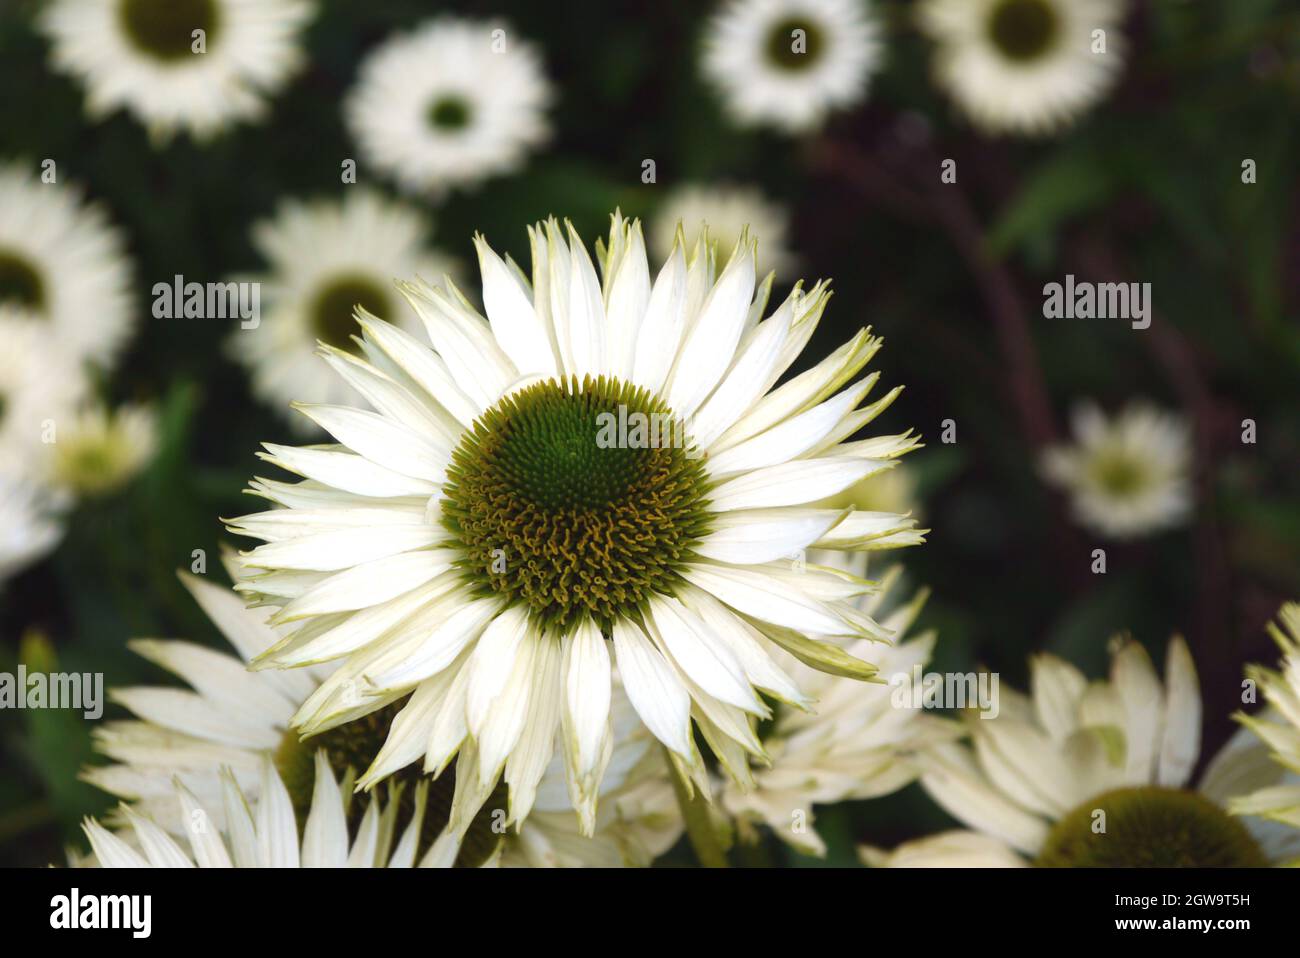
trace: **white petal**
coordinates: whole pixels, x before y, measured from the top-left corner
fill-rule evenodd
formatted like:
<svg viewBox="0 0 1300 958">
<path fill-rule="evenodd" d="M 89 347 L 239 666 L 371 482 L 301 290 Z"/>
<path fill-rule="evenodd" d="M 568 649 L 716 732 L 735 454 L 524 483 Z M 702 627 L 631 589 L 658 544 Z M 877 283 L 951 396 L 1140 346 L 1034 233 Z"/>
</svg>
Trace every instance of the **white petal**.
<svg viewBox="0 0 1300 958">
<path fill-rule="evenodd" d="M 484 305 L 496 341 L 522 374 L 539 374 L 546 377 L 555 376 L 558 371 L 548 332 L 525 293 L 506 265 L 481 236 L 475 236 L 475 243 L 482 276 Z"/>
<path fill-rule="evenodd" d="M 690 696 L 661 654 L 636 626 L 619 620 L 613 624 L 613 638 L 620 676 L 629 699 L 648 729 L 672 751 L 690 761 L 693 749 L 690 737 Z"/>
</svg>

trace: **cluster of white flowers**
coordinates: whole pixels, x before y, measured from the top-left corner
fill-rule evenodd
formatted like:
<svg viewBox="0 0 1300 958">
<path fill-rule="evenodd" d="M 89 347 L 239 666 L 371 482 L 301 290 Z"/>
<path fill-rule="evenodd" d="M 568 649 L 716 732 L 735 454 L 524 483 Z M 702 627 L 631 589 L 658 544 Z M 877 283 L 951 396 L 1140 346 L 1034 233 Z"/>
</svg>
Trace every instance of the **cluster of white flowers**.
<svg viewBox="0 0 1300 958">
<path fill-rule="evenodd" d="M 0 331 L 8 347 L 0 356 L 0 508 L 8 519 L 0 544 L 0 583 L 47 553 L 61 539 L 64 513 L 78 497 L 103 495 L 122 486 L 151 457 L 154 444 L 153 412 L 145 406 L 108 410 L 95 396 L 94 377 L 111 370 L 134 327 L 133 305 L 129 290 L 131 268 L 122 237 L 99 207 L 86 204 L 76 188 L 59 183 L 57 167 L 47 167 L 42 177 L 17 162 L 0 165 Z"/>
</svg>

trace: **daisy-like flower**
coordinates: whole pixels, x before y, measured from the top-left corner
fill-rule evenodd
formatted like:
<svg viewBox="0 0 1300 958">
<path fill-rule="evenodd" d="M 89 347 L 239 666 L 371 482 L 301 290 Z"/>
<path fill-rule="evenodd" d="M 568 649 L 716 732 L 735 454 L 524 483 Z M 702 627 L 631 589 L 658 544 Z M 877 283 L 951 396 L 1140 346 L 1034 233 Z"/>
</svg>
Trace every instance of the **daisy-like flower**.
<svg viewBox="0 0 1300 958">
<path fill-rule="evenodd" d="M 262 314 L 258 325 L 236 330 L 229 341 L 233 354 L 250 369 L 253 391 L 305 431 L 313 430 L 311 422 L 291 412 L 290 402 L 351 403 L 360 401 L 360 394 L 319 360 L 317 353 L 321 343 L 331 364 L 346 362 L 360 328 L 352 315 L 356 307 L 414 331 L 417 321 L 394 288 L 393 277 L 418 275 L 439 278 L 453 269 L 450 258 L 427 248 L 428 222 L 418 213 L 363 187 L 348 187 L 342 201 L 285 202 L 274 218 L 254 226 L 253 243 L 269 264 L 268 274 L 251 278 L 260 284 Z"/>
<path fill-rule="evenodd" d="M 330 673 L 328 666 L 294 672 L 248 671 L 246 663 L 281 640 L 286 629 L 269 625 L 267 609 L 248 609 L 238 594 L 195 575 L 181 574 L 184 584 L 239 657 L 184 641 L 139 640 L 131 644 L 134 651 L 181 678 L 193 688 L 143 687 L 115 689 L 110 696 L 138 718 L 106 723 L 95 731 L 97 747 L 116 764 L 85 769 L 82 778 L 127 802 L 110 823 L 121 826 L 150 822 L 177 836 L 191 831 L 193 808 L 208 809 L 214 830 L 244 841 L 250 837 L 242 805 L 230 803 L 233 796 L 260 801 L 278 834 L 292 834 L 292 824 L 320 816 L 329 824 L 325 848 L 341 862 L 348 856 L 347 834 L 356 836 L 350 861 L 361 864 L 388 862 L 387 846 L 397 827 L 406 834 L 395 857 L 408 864 L 417 857 L 424 865 L 482 865 L 492 863 L 529 866 L 644 865 L 676 841 L 682 828 L 661 756 L 620 690 L 613 693 L 610 770 L 599 820 L 592 838 L 577 836 L 559 758 L 540 776 L 534 815 L 522 827 L 504 835 L 496 802 L 474 815 L 466 828 L 455 833 L 445 827 L 465 794 L 452 770 L 435 776 L 412 765 L 396 772 L 366 801 L 345 802 L 345 817 L 338 809 L 338 788 L 350 795 L 357 776 L 378 756 L 390 734 L 399 740 L 405 731 L 397 705 L 304 740 L 289 728 L 289 719 Z M 274 837 L 279 861 L 297 864 L 298 847 Z M 237 863 L 263 863 L 263 859 L 236 854 Z M 263 819 L 253 814 L 260 844 Z M 303 864 L 313 857 L 303 848 Z"/>
<path fill-rule="evenodd" d="M 260 119 L 266 112 L 267 98 L 278 91 L 303 62 L 299 33 L 315 11 L 309 0 L 52 0 L 38 20 L 52 44 L 51 63 L 85 83 L 88 115 L 98 119 L 121 107 L 136 115 L 156 142 L 164 142 L 183 129 L 204 139 L 235 122 Z"/>
<path fill-rule="evenodd" d="M 1280 610 L 1278 623 L 1269 627 L 1282 652 L 1281 665 L 1276 670 L 1257 666 L 1250 668 L 1248 674 L 1262 691 L 1271 709 L 1262 716 L 1237 715 L 1237 719 L 1268 746 L 1271 768 L 1242 767 L 1239 774 L 1244 794 L 1230 803 L 1230 809 L 1237 814 L 1262 817 L 1287 829 L 1296 844 L 1292 850 L 1298 858 L 1286 864 L 1300 866 L 1300 604 L 1290 602 Z"/>
<path fill-rule="evenodd" d="M 305 735 L 337 728 L 409 696 L 386 748 L 360 781 L 375 782 L 421 758 L 435 770 L 455 760 L 457 780 L 476 790 L 471 809 L 503 781 L 509 789 L 509 821 L 525 819 L 559 728 L 572 801 L 589 835 L 608 753 L 611 678 L 616 665 L 634 709 L 694 783 L 707 788 L 707 774 L 692 734 L 692 722 L 724 764 L 737 770 L 763 751 L 754 726 L 771 712 L 756 691 L 794 698 L 794 684 L 769 653 L 781 647 L 813 667 L 863 678 L 876 672 L 833 641 L 890 634 L 851 601 L 873 585 L 835 569 L 791 570 L 783 558 L 808 547 L 867 551 L 919 542 L 914 521 L 898 515 L 800 507 L 862 479 L 917 444 L 911 434 L 854 439 L 901 391 L 862 405 L 879 374 L 854 381 L 881 343 L 865 329 L 824 361 L 773 390 L 814 332 L 830 293 L 825 283 L 795 290 L 765 319 L 768 286 L 755 290 L 755 245 L 744 236 L 718 273 L 715 247 L 678 245 L 653 282 L 639 225 L 615 214 L 608 241 L 598 246 L 603 282 L 576 232 L 552 220 L 532 228 L 532 281 L 478 238 L 485 320 L 455 286 L 402 285 L 437 351 L 390 325 L 362 316 L 364 357 L 336 366 L 375 410 L 306 405 L 300 409 L 334 436 L 338 445 L 307 448 L 267 445 L 265 459 L 303 477 L 296 485 L 257 479 L 250 490 L 276 507 L 230 521 L 231 530 L 266 543 L 243 555 L 247 591 L 273 607 L 292 634 L 259 658 L 258 665 L 285 667 L 342 661 L 293 718 Z"/>
<path fill-rule="evenodd" d="M 544 113 L 552 97 L 539 52 L 502 22 L 441 17 L 386 42 L 362 62 L 357 83 L 344 105 L 345 119 L 365 158 L 411 192 L 438 194 L 451 187 L 467 185 L 520 167 L 528 153 L 548 138 L 550 128 Z"/>
<path fill-rule="evenodd" d="M 967 720 L 972 744 L 942 744 L 924 754 L 921 782 L 936 802 L 968 828 L 908 843 L 892 853 L 864 849 L 868 864 L 922 866 L 1191 867 L 1257 867 L 1294 855 L 1298 843 L 1266 821 L 1233 819 L 1225 807 L 1246 786 L 1240 770 L 1258 767 L 1266 749 L 1249 731 L 1236 735 L 1211 762 L 1196 790 L 1187 786 L 1200 751 L 1201 703 L 1194 663 L 1181 637 L 1169 642 L 1163 685 L 1143 647 L 1129 639 L 1115 641 L 1109 681 L 1089 682 L 1077 668 L 1053 656 L 1043 654 L 1031 661 L 1031 697 L 1001 686 L 996 717 Z"/>
<path fill-rule="evenodd" d="M 728 114 L 738 125 L 768 125 L 790 134 L 806 133 L 820 127 L 832 111 L 852 106 L 864 97 L 870 75 L 879 68 L 883 52 L 876 21 L 865 0 L 730 0 L 709 23 L 704 40 L 702 71 L 718 90 Z"/>
<path fill-rule="evenodd" d="M 94 405 L 81 408 L 62 424 L 52 448 L 51 470 L 53 483 L 79 497 L 107 495 L 122 488 L 151 460 L 158 444 L 156 415 L 152 407 L 143 405 L 127 405 L 114 410 Z"/>
<path fill-rule="evenodd" d="M 934 71 L 937 81 L 977 127 L 990 134 L 1042 135 L 1068 125 L 1108 93 L 1118 79 L 1126 48 L 1120 28 L 1125 6 L 1123 0 L 923 0 L 918 11 L 921 27 L 936 43 Z"/>
<path fill-rule="evenodd" d="M 794 707 L 779 704 L 774 722 L 762 741 L 773 762 L 769 768 L 740 769 L 744 788 L 729 782 L 724 786 L 722 805 L 744 828 L 755 823 L 766 824 L 779 837 L 804 854 L 825 855 L 826 847 L 814 828 L 814 805 L 880 797 L 910 784 L 920 772 L 912 757 L 917 751 L 954 736 L 955 724 L 930 717 L 910 706 L 914 670 L 927 664 L 936 638 L 932 632 L 903 641 L 927 598 L 923 590 L 879 619 L 894 635 L 893 644 L 882 650 L 872 650 L 865 639 L 857 639 L 844 648 L 850 655 L 874 657 L 887 684 L 867 684 L 813 670 L 791 658 L 781 663 L 808 698 L 795 701 Z M 902 573 L 897 565 L 882 577 L 880 591 L 855 603 L 865 614 L 879 616 Z M 858 554 L 848 563 L 837 555 L 812 554 L 807 559 L 840 566 L 856 576 L 866 576 L 866 554 Z"/>
<path fill-rule="evenodd" d="M 40 183 L 28 168 L 17 164 L 0 164 L 0 306 L 9 315 L 20 314 L 46 327 L 61 351 L 102 368 L 109 366 L 133 327 L 132 304 L 129 293 L 130 269 L 123 239 L 99 207 L 84 204 L 77 189 L 55 183 Z"/>
<path fill-rule="evenodd" d="M 770 269 L 779 279 L 789 274 L 794 265 L 794 258 L 788 248 L 789 216 L 780 205 L 768 201 L 757 188 L 719 184 L 710 186 L 688 185 L 673 190 L 657 210 L 649 231 L 651 252 L 660 259 L 668 259 L 676 241 L 679 224 L 684 231 L 688 247 L 693 247 L 700 238 L 702 228 L 708 227 L 707 237 L 726 250 L 733 248 L 745 230 L 758 242 L 763 252 L 762 261 L 758 263 L 759 276 Z"/>
<path fill-rule="evenodd" d="M 1193 507 L 1190 430 L 1184 419 L 1141 402 L 1131 404 L 1109 421 L 1095 404 L 1087 403 L 1076 407 L 1073 417 L 1074 444 L 1046 449 L 1040 465 L 1046 479 L 1069 493 L 1075 518 L 1083 525 L 1116 540 L 1148 535 L 1183 523 Z"/>
<path fill-rule="evenodd" d="M 45 490 L 24 479 L 0 472 L 0 585 L 53 550 L 62 537 L 63 527 L 56 510 Z"/>
</svg>

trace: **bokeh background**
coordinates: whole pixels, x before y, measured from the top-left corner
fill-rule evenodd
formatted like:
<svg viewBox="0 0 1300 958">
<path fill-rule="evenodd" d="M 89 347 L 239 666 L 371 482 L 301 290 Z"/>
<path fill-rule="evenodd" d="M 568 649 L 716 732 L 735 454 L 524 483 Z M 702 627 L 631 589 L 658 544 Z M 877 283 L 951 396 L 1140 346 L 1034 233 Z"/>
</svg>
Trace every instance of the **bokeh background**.
<svg viewBox="0 0 1300 958">
<path fill-rule="evenodd" d="M 237 126 L 204 145 L 182 136 L 160 147 L 124 112 L 95 123 L 84 117 L 82 87 L 47 65 L 48 44 L 31 26 L 38 2 L 0 0 L 0 161 L 57 160 L 62 179 L 78 181 L 128 235 L 139 328 L 103 391 L 113 401 L 150 401 L 159 409 L 159 448 L 149 467 L 114 497 L 76 506 L 58 550 L 6 583 L 0 599 L 0 666 L 103 672 L 107 686 L 170 680 L 125 649 L 131 636 L 222 642 L 174 577 L 203 548 L 215 575 L 224 517 L 256 506 L 242 493 L 260 441 L 295 441 L 284 420 L 252 397 L 246 373 L 223 350 L 231 322 L 149 316 L 150 287 L 178 273 L 203 282 L 262 267 L 248 231 L 283 199 L 339 196 L 341 159 L 358 155 L 339 112 L 363 55 L 393 33 L 443 11 L 502 17 L 541 49 L 556 92 L 552 139 L 518 171 L 433 201 L 407 197 L 435 223 L 434 244 L 470 265 L 474 230 L 527 263 L 526 225 L 553 213 L 571 218 L 585 239 L 605 233 L 612 209 L 649 219 L 681 184 L 750 184 L 788 211 L 800 276 L 833 278 L 836 294 L 798 372 L 867 324 L 887 340 L 871 367 L 907 389 L 876 432 L 921 431 L 928 445 L 906 461 L 930 541 L 901 555 L 912 581 L 934 589 L 921 624 L 940 631 L 934 669 L 963 671 L 983 663 L 1023 689 L 1028 654 L 1048 649 L 1102 675 L 1108 637 L 1128 629 L 1159 656 L 1171 632 L 1188 635 L 1202 676 L 1207 756 L 1229 734 L 1244 661 L 1274 659 L 1262 627 L 1284 599 L 1300 597 L 1300 11 L 1293 0 L 1135 1 L 1123 25 L 1131 49 L 1117 90 L 1070 129 L 1040 140 L 988 139 L 960 118 L 930 78 L 930 43 L 913 27 L 909 2 L 874 4 L 885 25 L 886 61 L 863 104 L 835 115 L 822 131 L 796 138 L 735 128 L 698 70 L 700 33 L 711 5 L 693 1 L 512 3 L 323 0 L 304 37 L 309 64 L 274 100 L 266 123 Z M 1073 523 L 1065 500 L 1042 482 L 1036 460 L 1044 445 L 1066 438 L 1071 405 L 1087 397 L 1112 410 L 1137 397 L 1180 412 L 1194 424 L 1196 511 L 1180 527 L 1128 543 L 1110 542 Z M 84 815 L 103 813 L 111 799 L 76 777 L 92 756 L 90 726 L 77 712 L 0 711 L 0 865 L 60 862 Z M 817 823 L 832 852 L 820 863 L 771 842 L 747 855 L 791 865 L 852 864 L 854 842 L 891 846 L 947 821 L 917 786 L 885 799 L 822 810 Z M 1152 283 L 1157 319 L 1143 332 L 1122 321 L 1044 319 L 1041 287 L 1065 277 Z M 1107 548 L 1107 574 L 1089 571 L 1095 547 Z M 958 183 L 940 183 L 942 160 L 957 161 Z M 1244 418 L 1256 420 L 1258 443 L 1240 442 Z M 1241 163 L 1256 160 L 1258 182 L 1242 184 Z M 641 182 L 644 159 L 656 160 L 656 183 Z M 360 182 L 396 194 L 362 167 Z M 957 442 L 939 441 L 950 418 Z"/>
</svg>

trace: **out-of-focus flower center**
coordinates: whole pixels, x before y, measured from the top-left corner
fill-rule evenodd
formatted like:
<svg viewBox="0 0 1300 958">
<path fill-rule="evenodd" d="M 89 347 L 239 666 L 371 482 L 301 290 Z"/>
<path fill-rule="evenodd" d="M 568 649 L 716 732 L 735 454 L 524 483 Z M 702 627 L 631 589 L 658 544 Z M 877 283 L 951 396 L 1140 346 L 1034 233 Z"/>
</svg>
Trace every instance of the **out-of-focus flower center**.
<svg viewBox="0 0 1300 958">
<path fill-rule="evenodd" d="M 469 102 L 462 97 L 454 95 L 443 95 L 434 100 L 429 109 L 428 114 L 430 124 L 436 129 L 443 132 L 453 132 L 462 130 L 469 125 L 471 117 L 471 108 Z"/>
<path fill-rule="evenodd" d="M 1132 456 L 1120 453 L 1113 453 L 1101 456 L 1094 463 L 1092 469 L 1094 479 L 1100 487 L 1113 496 L 1120 497 L 1130 496 L 1141 490 L 1147 484 L 1147 473 L 1141 462 L 1135 460 Z"/>
<path fill-rule="evenodd" d="M 119 17 L 124 30 L 130 40 L 140 51 L 159 60 L 172 61 L 189 56 L 206 55 L 194 53 L 195 30 L 204 30 L 205 48 L 210 51 L 219 26 L 219 9 L 217 0 L 120 0 Z"/>
<path fill-rule="evenodd" d="M 382 748 L 394 718 L 405 704 L 404 700 L 300 741 L 296 731 L 287 730 L 273 759 L 286 786 L 301 829 L 311 807 L 315 778 L 315 752 L 323 748 L 336 779 L 341 782 L 351 773 L 354 778 L 364 772 Z M 393 841 L 397 841 L 414 813 L 416 786 L 428 780 L 428 796 L 420 832 L 417 859 L 428 850 L 449 821 L 455 785 L 455 764 L 436 779 L 424 774 L 418 762 L 399 770 L 369 793 L 370 800 L 390 801 L 396 792 L 398 805 Z M 506 786 L 502 783 L 485 803 L 468 830 L 455 863 L 459 867 L 478 867 L 494 853 L 501 836 L 493 827 L 493 814 L 506 808 Z M 349 830 L 354 837 L 367 803 L 354 799 L 348 809 Z"/>
<path fill-rule="evenodd" d="M 781 21 L 772 26 L 768 35 L 766 52 L 771 63 L 783 69 L 794 71 L 806 70 L 818 61 L 823 51 L 824 38 L 821 29 L 815 24 L 805 20 L 790 18 Z"/>
<path fill-rule="evenodd" d="M 1043 867 L 1092 867 L 1115 868 L 1152 867 L 1265 867 L 1269 862 L 1245 826 L 1206 798 L 1194 792 L 1151 786 L 1117 789 L 1090 799 L 1061 818 L 1050 832 L 1034 864 Z"/>
<path fill-rule="evenodd" d="M 1052 48 L 1060 27 L 1059 16 L 1050 0 L 1000 0 L 992 11 L 988 23 L 989 35 L 999 50 L 1008 58 L 1019 61 L 1029 61 L 1039 58 Z"/>
<path fill-rule="evenodd" d="M 461 571 L 482 594 L 495 593 L 527 605 L 539 626 L 567 631 L 588 615 L 605 629 L 615 618 L 632 614 L 654 592 L 670 591 L 694 541 L 707 531 L 706 480 L 703 464 L 671 410 L 646 391 L 604 377 L 577 382 L 576 377 L 566 382 L 551 380 L 530 386 L 502 400 L 475 423 L 454 453 L 444 489 L 443 521 L 465 551 Z"/>
<path fill-rule="evenodd" d="M 392 300 L 385 289 L 367 276 L 344 276 L 331 281 L 316 294 L 309 307 L 311 326 L 315 337 L 340 349 L 355 351 L 355 345 L 351 338 L 359 329 L 354 317 L 354 309 L 360 307 L 381 318 L 391 318 Z"/>
<path fill-rule="evenodd" d="M 38 270 L 23 257 L 15 252 L 0 248 L 0 304 L 7 304 L 19 306 L 38 312 L 45 304 L 45 292 L 44 283 Z"/>
</svg>

